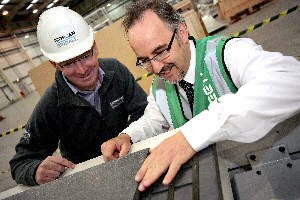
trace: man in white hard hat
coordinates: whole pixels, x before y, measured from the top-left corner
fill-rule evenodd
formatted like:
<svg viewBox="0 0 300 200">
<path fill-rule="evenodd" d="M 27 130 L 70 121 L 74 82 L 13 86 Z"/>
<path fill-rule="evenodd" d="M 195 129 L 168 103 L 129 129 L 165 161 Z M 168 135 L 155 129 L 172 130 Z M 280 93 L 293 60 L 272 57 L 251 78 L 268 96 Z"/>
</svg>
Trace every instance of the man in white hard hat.
<svg viewBox="0 0 300 200">
<path fill-rule="evenodd" d="M 138 85 L 133 76 L 126 67 L 115 59 L 97 59 L 98 52 L 92 29 L 79 14 L 65 7 L 55 7 L 41 14 L 37 27 L 37 35 L 41 50 L 45 56 L 49 58 L 52 65 L 57 69 L 55 81 L 47 90 L 40 100 L 32 114 L 25 128 L 24 134 L 16 148 L 16 153 L 10 162 L 12 176 L 18 184 L 31 185 L 41 184 L 57 179 L 66 168 L 74 168 L 76 164 L 101 155 L 101 144 L 111 138 L 115 137 L 126 127 L 142 115 L 147 104 L 146 95 L 142 88 Z M 62 157 L 52 155 L 59 145 Z"/>
</svg>

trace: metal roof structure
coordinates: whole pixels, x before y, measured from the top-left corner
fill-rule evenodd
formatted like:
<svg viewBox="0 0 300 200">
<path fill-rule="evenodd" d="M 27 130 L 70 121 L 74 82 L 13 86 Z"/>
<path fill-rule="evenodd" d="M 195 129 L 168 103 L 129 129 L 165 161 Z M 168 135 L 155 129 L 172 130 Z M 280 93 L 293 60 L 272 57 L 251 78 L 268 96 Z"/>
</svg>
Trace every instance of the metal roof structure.
<svg viewBox="0 0 300 200">
<path fill-rule="evenodd" d="M 50 7 L 58 6 L 66 6 L 84 16 L 88 14 L 94 10 L 104 5 L 110 1 L 108 0 L 99 0 L 95 1 L 91 0 L 2 0 L 0 3 L 0 9 L 1 13 L 0 18 L 0 38 L 10 36 L 14 34 L 24 34 L 28 32 L 35 32 L 38 19 L 41 13 Z M 5 15 L 2 15 L 5 11 L 9 12 Z M 35 13 L 32 12 L 35 11 Z"/>
</svg>

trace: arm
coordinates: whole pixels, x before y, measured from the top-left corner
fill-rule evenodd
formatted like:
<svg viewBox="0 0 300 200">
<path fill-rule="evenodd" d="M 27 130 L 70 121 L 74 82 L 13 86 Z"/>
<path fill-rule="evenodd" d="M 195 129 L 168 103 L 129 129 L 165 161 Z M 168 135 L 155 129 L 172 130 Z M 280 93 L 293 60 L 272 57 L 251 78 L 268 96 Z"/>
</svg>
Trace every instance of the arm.
<svg viewBox="0 0 300 200">
<path fill-rule="evenodd" d="M 139 190 L 143 191 L 157 180 L 163 173 L 167 172 L 162 184 L 169 184 L 173 179 L 182 165 L 192 157 L 195 153 L 216 142 L 227 140 L 232 140 L 240 142 L 253 142 L 265 136 L 275 125 L 300 111 L 300 68 L 300 63 L 293 58 L 283 56 L 279 53 L 273 53 L 264 51 L 252 41 L 248 39 L 236 39 L 226 45 L 225 50 L 225 62 L 235 84 L 240 90 L 235 94 L 230 94 L 222 96 L 217 103 L 211 103 L 208 109 L 196 116 L 184 125 L 178 133 L 162 142 L 160 145 L 153 149 L 136 176 L 136 181 L 140 181 Z"/>
<path fill-rule="evenodd" d="M 160 134 L 169 130 L 169 126 L 167 122 L 160 111 L 155 101 L 154 97 L 151 92 L 148 98 L 148 104 L 142 117 L 136 121 L 132 122 L 129 127 L 122 131 L 122 134 L 115 138 L 109 140 L 101 145 L 101 149 L 105 160 L 108 161 L 127 155 L 130 149 L 132 141 L 134 143 L 154 136 Z"/>
<path fill-rule="evenodd" d="M 300 63 L 291 57 L 285 57 L 280 53 L 264 51 L 259 45 L 255 44 L 252 40 L 239 38 L 232 40 L 226 44 L 225 51 L 225 62 L 235 84 L 239 89 L 236 94 L 228 94 L 220 97 L 218 103 L 211 103 L 208 109 L 195 117 L 183 126 L 181 129 L 185 137 L 194 150 L 199 151 L 211 144 L 219 141 L 230 140 L 248 143 L 256 141 L 263 137 L 275 126 L 282 121 L 296 114 L 300 109 L 300 72 Z M 197 134 L 200 129 L 196 127 L 201 127 L 201 134 Z"/>
<path fill-rule="evenodd" d="M 52 105 L 49 101 L 56 102 L 51 96 L 48 96 L 47 91 L 37 105 L 34 110 L 27 124 L 22 137 L 16 147 L 16 153 L 10 162 L 12 177 L 18 184 L 31 185 L 36 185 L 41 182 L 35 178 L 38 169 L 40 165 L 47 157 L 52 155 L 57 148 L 59 139 L 59 135 L 58 126 L 55 122 L 59 121 L 57 117 L 57 110 Z M 42 166 L 46 167 L 48 162 L 46 161 Z M 37 178 L 39 179 L 44 176 L 41 175 Z"/>
<path fill-rule="evenodd" d="M 170 127 L 168 123 L 162 114 L 156 102 L 152 93 L 153 92 L 150 92 L 150 94 L 147 99 L 148 100 L 148 104 L 144 112 L 144 115 L 138 120 L 134 122 L 128 127 L 121 132 L 129 135 L 133 143 L 135 143 L 146 139 L 155 136 L 164 132 L 168 131 Z M 153 91 L 151 89 L 150 87 L 150 91 Z"/>
</svg>

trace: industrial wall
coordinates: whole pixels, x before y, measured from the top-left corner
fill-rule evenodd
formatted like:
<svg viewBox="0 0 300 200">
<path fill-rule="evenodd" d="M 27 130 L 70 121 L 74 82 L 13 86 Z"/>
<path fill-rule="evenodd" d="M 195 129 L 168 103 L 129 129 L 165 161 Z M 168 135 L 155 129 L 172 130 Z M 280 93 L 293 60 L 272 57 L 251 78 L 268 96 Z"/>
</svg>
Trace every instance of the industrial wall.
<svg viewBox="0 0 300 200">
<path fill-rule="evenodd" d="M 35 33 L 28 33 L 26 38 L 23 36 L 11 35 L 11 37 L 3 38 L 0 39 L 0 110 L 6 106 L 24 96 L 34 90 L 35 88 L 27 72 L 31 69 L 38 65 L 42 63 L 46 60 L 42 55 L 40 51 Z"/>
</svg>

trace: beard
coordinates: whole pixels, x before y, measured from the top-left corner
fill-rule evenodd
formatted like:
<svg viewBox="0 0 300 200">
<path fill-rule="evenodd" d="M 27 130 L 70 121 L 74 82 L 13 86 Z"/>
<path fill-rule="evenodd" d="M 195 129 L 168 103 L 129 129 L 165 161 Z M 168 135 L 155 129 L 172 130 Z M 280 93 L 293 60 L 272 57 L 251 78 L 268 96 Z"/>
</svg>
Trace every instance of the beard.
<svg viewBox="0 0 300 200">
<path fill-rule="evenodd" d="M 185 71 L 173 64 L 166 64 L 161 70 L 158 74 L 161 78 L 171 84 L 176 84 L 178 83 L 185 77 L 186 73 Z M 173 70 L 171 69 L 174 67 L 176 67 L 177 68 L 179 73 L 174 81 L 168 80 L 162 77 L 161 75 L 165 73 L 167 71 Z"/>
</svg>

